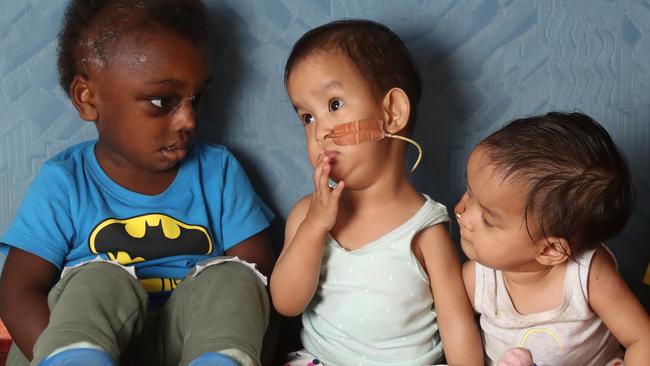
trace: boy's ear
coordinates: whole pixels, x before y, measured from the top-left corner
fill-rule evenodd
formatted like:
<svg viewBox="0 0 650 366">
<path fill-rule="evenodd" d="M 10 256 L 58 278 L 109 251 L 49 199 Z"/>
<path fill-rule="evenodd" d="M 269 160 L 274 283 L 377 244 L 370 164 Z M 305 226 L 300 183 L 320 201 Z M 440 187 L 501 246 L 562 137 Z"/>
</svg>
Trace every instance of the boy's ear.
<svg viewBox="0 0 650 366">
<path fill-rule="evenodd" d="M 385 95 L 382 102 L 383 112 L 384 128 L 387 133 L 395 134 L 403 130 L 408 125 L 410 113 L 410 104 L 408 96 L 404 90 L 396 87 L 389 90 Z"/>
<path fill-rule="evenodd" d="M 555 237 L 549 237 L 541 240 L 544 241 L 540 244 L 542 248 L 536 258 L 537 262 L 545 266 L 551 266 L 563 263 L 565 261 L 571 257 L 571 249 L 567 240 L 563 238 Z"/>
<path fill-rule="evenodd" d="M 98 113 L 93 98 L 95 94 L 87 77 L 78 74 L 74 76 L 69 89 L 71 101 L 78 111 L 79 115 L 83 120 L 90 121 L 96 121 L 98 118 Z"/>
</svg>

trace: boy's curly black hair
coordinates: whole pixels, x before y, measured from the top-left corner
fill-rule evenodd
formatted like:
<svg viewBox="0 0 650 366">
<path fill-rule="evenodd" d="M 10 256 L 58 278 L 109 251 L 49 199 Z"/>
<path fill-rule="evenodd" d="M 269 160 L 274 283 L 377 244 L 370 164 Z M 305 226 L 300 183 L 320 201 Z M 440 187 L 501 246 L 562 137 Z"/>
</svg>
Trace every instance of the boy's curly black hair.
<svg viewBox="0 0 650 366">
<path fill-rule="evenodd" d="M 207 35 L 205 7 L 201 0 L 71 0 L 66 9 L 61 29 L 58 35 L 58 65 L 60 85 L 67 94 L 74 75 L 85 74 L 85 63 L 92 58 L 105 67 L 110 60 L 110 46 L 125 34 L 134 31 L 146 31 L 162 29 L 173 32 L 188 40 L 197 44 L 204 41 Z"/>
<path fill-rule="evenodd" d="M 564 238 L 568 241 L 574 256 L 586 249 L 591 249 L 620 232 L 624 227 L 634 208 L 634 194 L 630 172 L 625 159 L 605 129 L 597 122 L 585 114 L 553 112 L 543 115 L 518 119 L 492 134 L 479 143 L 478 148 L 483 148 L 494 165 L 504 169 L 504 179 L 511 178 L 523 183 L 529 190 L 525 211 L 526 224 L 532 239 L 533 235 L 528 225 L 528 218 L 530 214 L 538 220 L 537 225 L 542 236 L 547 237 L 555 236 Z"/>
<path fill-rule="evenodd" d="M 317 51 L 342 51 L 353 63 L 372 88 L 374 94 L 378 97 L 382 97 L 389 90 L 394 87 L 398 87 L 404 90 L 408 97 L 411 105 L 411 113 L 406 131 L 413 131 L 417 108 L 422 89 L 420 74 L 406 46 L 397 34 L 388 27 L 374 21 L 363 19 L 345 19 L 334 21 L 309 30 L 295 43 L 286 63 L 285 68 L 285 86 L 294 67 L 306 57 Z"/>
</svg>

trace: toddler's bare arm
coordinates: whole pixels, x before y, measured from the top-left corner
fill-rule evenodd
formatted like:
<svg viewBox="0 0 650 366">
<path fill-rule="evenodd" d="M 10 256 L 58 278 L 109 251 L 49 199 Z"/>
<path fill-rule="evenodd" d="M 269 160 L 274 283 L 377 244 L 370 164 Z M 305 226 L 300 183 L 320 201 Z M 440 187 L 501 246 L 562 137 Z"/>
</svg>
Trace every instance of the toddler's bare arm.
<svg viewBox="0 0 650 366">
<path fill-rule="evenodd" d="M 446 227 L 442 224 L 437 224 L 422 231 L 415 237 L 414 250 L 417 256 L 423 259 L 423 264 L 429 276 L 442 341 L 446 358 L 449 365 L 483 365 L 483 350 L 478 327 L 475 321 L 474 312 L 467 295 L 463 281 L 460 262 Z"/>
<path fill-rule="evenodd" d="M 317 288 L 319 280 L 321 263 L 324 252 L 326 235 L 332 228 L 336 222 L 341 194 L 345 184 L 341 182 L 332 190 L 328 185 L 329 172 L 331 168 L 328 158 L 321 154 L 314 172 L 314 191 L 311 196 L 304 197 L 293 208 L 288 218 L 285 233 L 285 243 L 271 278 L 271 293 L 274 306 L 278 312 L 286 316 L 295 316 L 301 313 L 311 300 Z"/>
</svg>

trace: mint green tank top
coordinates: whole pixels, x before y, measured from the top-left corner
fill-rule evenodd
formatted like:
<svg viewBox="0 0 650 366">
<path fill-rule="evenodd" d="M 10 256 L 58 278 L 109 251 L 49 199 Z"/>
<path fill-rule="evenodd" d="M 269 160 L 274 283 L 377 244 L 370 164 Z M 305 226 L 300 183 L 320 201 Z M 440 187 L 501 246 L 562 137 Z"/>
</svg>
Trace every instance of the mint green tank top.
<svg viewBox="0 0 650 366">
<path fill-rule="evenodd" d="M 434 364 L 442 358 L 442 351 L 433 301 L 428 277 L 411 250 L 411 242 L 416 233 L 427 227 L 449 221 L 446 207 L 425 195 L 426 200 L 417 213 L 394 230 L 356 250 L 349 251 L 340 246 L 332 236 L 328 235 L 317 291 L 302 317 L 303 328 L 302 337 L 303 347 L 326 365 L 362 365 L 401 366 Z"/>
</svg>

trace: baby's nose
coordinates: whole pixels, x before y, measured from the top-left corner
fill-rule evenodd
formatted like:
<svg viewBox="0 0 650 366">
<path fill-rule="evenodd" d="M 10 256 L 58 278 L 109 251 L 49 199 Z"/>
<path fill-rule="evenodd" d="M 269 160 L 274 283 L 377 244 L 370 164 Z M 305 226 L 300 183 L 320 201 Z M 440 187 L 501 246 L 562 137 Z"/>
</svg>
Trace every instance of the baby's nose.
<svg viewBox="0 0 650 366">
<path fill-rule="evenodd" d="M 454 210 L 455 216 L 459 224 L 462 217 L 463 212 L 464 213 L 466 208 L 466 204 L 464 198 L 464 197 L 455 205 Z"/>
</svg>

